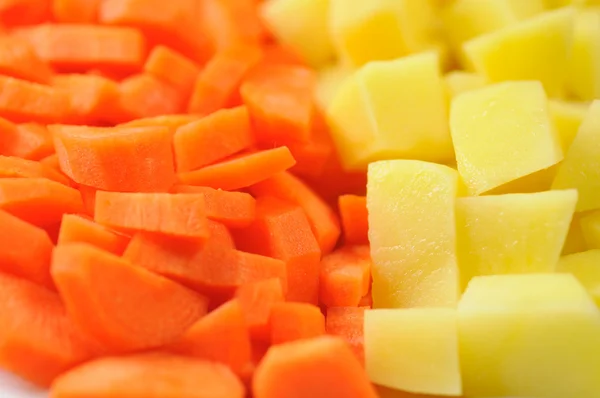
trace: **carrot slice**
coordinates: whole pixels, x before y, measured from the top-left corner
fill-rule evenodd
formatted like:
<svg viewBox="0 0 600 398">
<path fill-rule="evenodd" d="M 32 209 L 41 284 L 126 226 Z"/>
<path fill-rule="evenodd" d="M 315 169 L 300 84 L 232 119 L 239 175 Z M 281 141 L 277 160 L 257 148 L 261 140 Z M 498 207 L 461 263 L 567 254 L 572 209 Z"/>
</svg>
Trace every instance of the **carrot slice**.
<svg viewBox="0 0 600 398">
<path fill-rule="evenodd" d="M 256 201 L 251 195 L 241 192 L 233 192 L 220 190 L 207 187 L 180 185 L 176 185 L 173 189 L 174 192 L 179 193 L 203 194 L 206 202 L 206 212 L 208 218 L 222 223 L 231 228 L 239 228 L 248 226 L 254 221 L 256 213 Z"/>
<path fill-rule="evenodd" d="M 369 292 L 371 279 L 371 268 L 372 264 L 369 246 L 366 245 L 362 246 L 348 246 L 337 250 L 323 257 L 321 264 L 321 268 L 319 285 L 320 289 L 320 302 L 327 307 L 342 307 L 346 306 L 350 307 L 359 305 L 361 298 Z"/>
<path fill-rule="evenodd" d="M 311 231 L 309 222 L 301 208 L 274 198 L 266 197 L 261 197 L 257 200 L 256 211 L 256 221 L 249 227 L 235 232 L 236 242 L 239 248 L 246 251 L 280 259 L 286 262 L 289 285 L 286 297 L 289 300 L 318 304 L 319 263 L 321 254 L 317 241 Z"/>
<path fill-rule="evenodd" d="M 43 61 L 38 56 L 28 41 L 15 37 L 6 36 L 0 38 L 0 73 L 12 77 L 39 83 L 48 83 L 53 75 L 52 69 Z"/>
<path fill-rule="evenodd" d="M 325 334 L 325 319 L 319 307 L 311 304 L 303 303 L 291 303 L 274 303 L 272 307 L 269 321 L 271 336 L 271 342 L 274 344 L 279 344 L 297 340 L 314 338 Z"/>
<path fill-rule="evenodd" d="M 207 115 L 220 109 L 226 107 L 232 107 L 238 90 L 240 86 L 244 76 L 251 67 L 258 63 L 261 57 L 261 51 L 259 47 L 255 46 L 245 46 L 241 45 L 225 49 L 216 53 L 209 61 L 200 73 L 197 78 L 194 85 L 188 107 L 188 112 L 203 115 Z"/>
<path fill-rule="evenodd" d="M 295 161 L 287 147 L 280 147 L 275 149 L 260 151 L 235 157 L 228 160 L 193 171 L 178 174 L 179 181 L 184 184 L 207 186 L 218 189 L 233 190 L 248 187 L 257 183 L 263 181 L 276 174 L 286 170 L 294 165 Z"/>
<path fill-rule="evenodd" d="M 0 366 L 40 386 L 47 387 L 58 376 L 73 367 L 100 354 L 101 350 L 97 344 L 79 331 L 68 317 L 59 296 L 55 293 L 25 280 L 19 279 L 0 273 L 0 325 Z"/>
<path fill-rule="evenodd" d="M 340 228 L 337 216 L 333 210 L 307 185 L 296 177 L 289 173 L 280 173 L 250 188 L 251 193 L 257 196 L 273 196 L 297 204 L 303 208 L 310 223 L 313 232 L 321 248 L 322 253 L 326 254 L 332 251 L 335 246 L 340 235 Z"/>
<path fill-rule="evenodd" d="M 168 127 L 143 127 L 95 128 L 71 126 L 49 126 L 50 131 L 54 134 L 55 145 L 62 171 L 77 183 L 104 190 L 126 192 L 148 192 L 167 191 L 176 178 L 171 147 L 172 133 Z"/>
<path fill-rule="evenodd" d="M 172 86 L 181 93 L 182 97 L 187 99 L 191 93 L 194 83 L 200 71 L 200 67 L 196 63 L 179 53 L 165 46 L 160 45 L 154 48 L 151 52 L 144 66 L 144 72 L 164 81 Z"/>
<path fill-rule="evenodd" d="M 280 43 L 272 42 L 265 45 L 263 49 L 263 56 L 260 63 L 257 67 L 260 67 L 264 65 L 275 65 L 279 64 L 297 66 L 306 66 L 305 63 L 300 56 L 288 47 L 283 47 Z"/>
<path fill-rule="evenodd" d="M 95 201 L 95 221 L 109 227 L 131 232 L 140 231 L 164 234 L 177 237 L 193 238 L 204 240 L 208 238 L 210 234 L 206 212 L 205 198 L 203 194 L 134 193 L 124 193 L 97 191 Z"/>
<path fill-rule="evenodd" d="M 240 374 L 244 368 L 251 360 L 251 346 L 249 334 L 246 326 L 243 312 L 239 302 L 234 299 L 220 306 L 204 317 L 200 319 L 185 332 L 173 347 L 176 352 L 226 364 L 235 374 Z"/>
<path fill-rule="evenodd" d="M 98 10 L 102 0 L 53 0 L 53 5 L 52 10 L 55 20 L 61 23 L 79 23 L 83 24 L 96 22 L 97 18 Z"/>
<path fill-rule="evenodd" d="M 54 88 L 31 82 L 10 77 L 0 76 L 0 116 L 15 122 L 29 122 L 52 123 L 64 121 L 69 116 L 70 110 L 70 100 L 67 93 Z"/>
<path fill-rule="evenodd" d="M 78 189 L 81 195 L 84 206 L 85 212 L 87 215 L 94 216 L 96 192 L 98 191 L 94 188 L 83 185 L 78 185 Z"/>
<path fill-rule="evenodd" d="M 0 178 L 46 178 L 68 186 L 70 183 L 67 177 L 66 177 L 56 170 L 39 162 L 15 157 L 0 156 Z"/>
<path fill-rule="evenodd" d="M 27 123 L 9 127 L 4 125 L 8 122 L 0 118 L 0 134 L 5 134 L 5 147 L 1 152 L 7 155 L 20 157 L 25 159 L 40 160 L 54 153 L 54 146 L 52 137 L 45 126 L 35 123 Z"/>
<path fill-rule="evenodd" d="M 26 221 L 38 226 L 45 226 L 54 223 L 59 222 L 65 213 L 79 213 L 83 211 L 83 205 L 81 197 L 78 191 L 62 184 L 45 178 L 0 178 L 0 208 Z"/>
<path fill-rule="evenodd" d="M 174 131 L 178 128 L 187 124 L 198 120 L 201 117 L 197 115 L 179 114 L 173 114 L 169 115 L 163 115 L 138 119 L 137 119 L 118 125 L 121 127 L 154 127 L 158 126 L 163 127 L 168 127 Z"/>
<path fill-rule="evenodd" d="M 153 274 L 114 255 L 83 243 L 72 243 L 58 246 L 54 251 L 51 272 L 69 314 L 81 328 L 111 349 L 122 351 L 136 350 L 162 346 L 173 341 L 198 319 L 206 313 L 207 303 L 205 298 L 167 279 Z"/>
<path fill-rule="evenodd" d="M 364 364 L 364 334 L 363 330 L 364 316 L 364 312 L 367 307 L 332 307 L 327 309 L 326 324 L 326 330 L 328 334 L 337 336 L 345 340 L 356 356 L 359 360 L 361 364 Z"/>
<path fill-rule="evenodd" d="M 134 356 L 116 357 L 107 357 L 93 361 L 76 368 L 60 377 L 53 383 L 50 393 L 52 398 L 101 398 L 105 397 L 120 398 L 160 397 L 165 398 L 243 398 L 245 394 L 244 387 L 235 375 L 224 365 L 194 358 L 165 354 L 139 354 Z"/>
<path fill-rule="evenodd" d="M 89 24 L 45 24 L 20 29 L 15 32 L 16 36 L 25 39 L 32 45 L 39 57 L 61 72 L 83 72 L 91 68 L 96 68 L 103 71 L 113 71 L 130 73 L 141 70 L 146 54 L 146 46 L 144 38 L 140 31 L 133 28 L 104 26 Z"/>
<path fill-rule="evenodd" d="M 4 211 L 0 211 L 0 241 L 3 243 L 0 246 L 0 271 L 9 273 L 18 276 L 47 287 L 52 287 L 53 285 L 50 275 L 50 261 L 53 248 L 53 244 L 44 230 L 30 224 Z M 4 289 L 1 287 L 0 292 Z"/>
<path fill-rule="evenodd" d="M 364 370 L 344 341 L 336 337 L 324 336 L 318 338 L 293 342 L 272 347 L 256 370 L 253 385 L 253 397 L 258 398 L 269 398 L 292 397 L 297 396 L 298 391 L 318 392 L 319 396 L 331 398 L 376 398 L 377 395 Z"/>
<path fill-rule="evenodd" d="M 261 22 L 256 7 L 252 0 L 206 0 L 202 2 L 203 8 L 203 16 L 202 21 L 206 26 L 206 33 L 209 37 L 215 49 L 229 48 L 240 43 L 259 43 L 263 38 L 265 34 L 265 29 Z"/>
<path fill-rule="evenodd" d="M 174 135 L 174 150 L 178 173 L 196 169 L 214 163 L 248 148 L 253 144 L 253 136 L 247 109 L 243 107 L 219 110 L 197 121 L 188 124 L 179 128 Z"/>
<path fill-rule="evenodd" d="M 43 22 L 49 19 L 51 15 L 50 14 L 51 0 L 2 0 L 0 3 L 0 24 L 3 26 L 11 26 L 35 24 Z"/>
<path fill-rule="evenodd" d="M 111 230 L 89 219 L 73 214 L 67 214 L 63 216 L 58 237 L 58 244 L 63 244 L 77 242 L 90 244 L 98 248 L 117 255 L 122 255 L 130 239 Z"/>
<path fill-rule="evenodd" d="M 270 335 L 269 320 L 273 305 L 284 301 L 284 295 L 281 283 L 278 279 L 267 279 L 269 280 L 260 281 L 240 286 L 236 293 L 236 298 L 240 303 L 244 314 L 246 325 L 253 339 L 264 341 L 270 341 Z"/>
<path fill-rule="evenodd" d="M 344 233 L 345 242 L 348 244 L 368 244 L 368 215 L 365 196 L 351 195 L 341 195 L 339 199 L 338 205 Z"/>
<path fill-rule="evenodd" d="M 152 75 L 146 74 L 139 74 L 128 78 L 121 82 L 120 87 L 120 91 L 121 97 L 120 104 L 126 115 L 130 118 L 140 118 L 157 116 L 165 114 L 175 114 L 183 110 L 184 103 L 184 99 L 180 92 L 169 84 L 156 78 Z"/>
</svg>

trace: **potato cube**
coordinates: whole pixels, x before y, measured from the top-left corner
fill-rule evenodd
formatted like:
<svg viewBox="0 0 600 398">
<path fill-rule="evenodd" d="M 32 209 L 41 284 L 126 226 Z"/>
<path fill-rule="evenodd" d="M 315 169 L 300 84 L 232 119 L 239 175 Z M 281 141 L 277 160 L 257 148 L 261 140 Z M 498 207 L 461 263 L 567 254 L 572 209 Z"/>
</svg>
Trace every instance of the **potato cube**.
<svg viewBox="0 0 600 398">
<path fill-rule="evenodd" d="M 600 250 L 596 249 L 564 256 L 559 260 L 557 267 L 557 272 L 564 273 L 569 273 L 575 276 L 579 281 L 587 290 L 594 300 L 598 307 L 600 305 Z"/>
<path fill-rule="evenodd" d="M 580 100 L 592 100 L 600 97 L 600 11 L 596 8 L 582 10 L 575 19 L 572 48 L 569 63 L 567 86 L 570 93 Z"/>
</svg>

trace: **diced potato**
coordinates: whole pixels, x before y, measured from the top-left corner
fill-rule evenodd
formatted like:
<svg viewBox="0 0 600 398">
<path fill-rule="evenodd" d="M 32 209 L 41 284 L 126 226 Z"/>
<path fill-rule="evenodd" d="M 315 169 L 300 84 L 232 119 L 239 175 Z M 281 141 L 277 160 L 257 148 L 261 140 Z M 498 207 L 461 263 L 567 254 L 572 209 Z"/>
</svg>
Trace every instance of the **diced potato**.
<svg viewBox="0 0 600 398">
<path fill-rule="evenodd" d="M 600 379 L 597 374 L 600 367 L 600 313 L 584 287 L 571 274 L 535 274 L 484 276 L 472 279 L 458 306 L 460 359 L 465 396 L 480 397 L 594 398 L 600 396 Z"/>
<path fill-rule="evenodd" d="M 436 54 L 429 52 L 410 56 L 391 61 L 371 62 L 348 77 L 337 91 L 328 109 L 328 116 L 332 129 L 332 134 L 344 165 L 348 169 L 365 170 L 369 162 L 388 159 L 407 158 L 443 162 L 453 158 L 452 145 L 448 127 L 445 93 Z"/>
<path fill-rule="evenodd" d="M 584 5 L 587 0 L 544 0 L 544 2 L 547 8 L 552 9 L 573 5 L 577 6 Z"/>
<path fill-rule="evenodd" d="M 557 272 L 565 273 L 569 273 L 575 276 L 586 289 L 593 298 L 598 306 L 600 306 L 600 250 L 590 250 L 584 252 L 563 256 L 558 263 L 557 268 Z"/>
<path fill-rule="evenodd" d="M 322 66 L 334 59 L 334 52 L 329 33 L 329 12 L 330 4 L 329 0 L 266 0 L 261 7 L 261 14 L 266 25 L 279 41 L 293 49 L 306 61 L 313 66 Z"/>
<path fill-rule="evenodd" d="M 563 162 L 559 165 L 556 177 L 552 185 L 553 189 L 577 188 L 579 192 L 579 198 L 577 211 L 584 211 L 598 209 L 600 208 L 600 101 L 594 101 L 590 107 L 588 112 L 582 123 L 580 128 L 567 153 Z"/>
<path fill-rule="evenodd" d="M 453 71 L 448 73 L 443 77 L 450 97 L 452 98 L 462 93 L 484 87 L 486 83 L 485 79 L 481 76 L 474 73 L 462 71 Z"/>
<path fill-rule="evenodd" d="M 350 70 L 342 65 L 333 65 L 322 69 L 318 73 L 317 77 L 316 100 L 318 105 L 325 110 L 329 105 L 336 94 L 338 89 L 344 81 L 350 74 Z"/>
<path fill-rule="evenodd" d="M 486 275 L 533 273 L 554 272 L 559 257 L 572 219 L 577 200 L 577 190 L 566 190 L 524 194 L 512 194 L 492 196 L 469 197 L 457 198 L 456 208 L 458 261 L 463 289 L 472 277 Z"/>
<path fill-rule="evenodd" d="M 448 398 L 448 396 L 435 395 L 431 395 L 415 394 L 400 390 L 393 389 L 381 386 L 375 385 L 377 393 L 379 398 Z M 440 1 L 450 1 L 448 0 L 437 0 Z"/>
<path fill-rule="evenodd" d="M 586 243 L 586 247 L 590 249 L 600 249 L 600 211 L 593 211 L 595 212 L 588 213 L 582 216 L 580 221 L 581 225 L 582 234 Z M 600 267 L 600 262 L 597 266 Z"/>
<path fill-rule="evenodd" d="M 577 134 L 577 132 L 589 108 L 589 104 L 585 103 L 569 102 L 561 100 L 549 100 L 549 110 L 550 114 L 561 140 L 563 151 L 566 153 L 572 142 Z"/>
<path fill-rule="evenodd" d="M 364 327 L 364 343 L 366 368 L 371 380 L 377 384 L 414 393 L 447 395 L 454 396 L 461 395 L 462 389 L 458 353 L 458 337 L 456 309 L 444 308 L 415 308 L 411 309 L 401 309 L 369 310 L 365 312 Z"/>
<path fill-rule="evenodd" d="M 545 7 L 544 0 L 507 0 L 514 12 L 518 19 L 526 19 L 545 11 Z"/>
<path fill-rule="evenodd" d="M 458 186 L 458 173 L 450 167 L 415 160 L 395 160 L 372 163 L 368 168 L 367 205 L 369 212 L 369 237 L 373 262 L 372 274 L 373 278 L 372 291 L 374 308 L 430 307 L 452 307 L 456 305 L 459 290 L 456 257 L 455 204 Z"/>
<path fill-rule="evenodd" d="M 563 94 L 568 66 L 568 57 L 575 13 L 575 8 L 565 8 L 546 12 L 503 29 L 480 36 L 465 43 L 463 48 L 475 71 L 483 75 L 491 82 L 496 82 L 512 80 L 537 80 L 541 81 L 548 95 L 552 97 L 559 97 Z"/>
<path fill-rule="evenodd" d="M 583 233 L 581 225 L 581 213 L 575 213 L 572 220 L 562 251 L 562 255 L 566 255 L 575 253 L 582 252 L 588 249 Z"/>
<path fill-rule="evenodd" d="M 574 28 L 572 49 L 569 64 L 567 84 L 567 88 L 572 95 L 581 100 L 592 100 L 600 97 L 600 11 L 596 8 L 584 10 L 577 15 Z"/>
<path fill-rule="evenodd" d="M 550 190 L 557 171 L 557 165 L 555 165 L 550 167 L 511 181 L 498 187 L 486 192 L 485 195 L 496 195 L 520 193 L 533 193 L 546 191 Z"/>
<path fill-rule="evenodd" d="M 551 122 L 548 110 L 547 101 L 542 85 L 534 81 L 497 83 L 496 84 L 462 94 L 451 101 L 450 126 L 459 171 L 471 195 L 477 195 L 540 170 L 546 169 L 562 160 L 563 156 L 559 138 Z"/>
</svg>

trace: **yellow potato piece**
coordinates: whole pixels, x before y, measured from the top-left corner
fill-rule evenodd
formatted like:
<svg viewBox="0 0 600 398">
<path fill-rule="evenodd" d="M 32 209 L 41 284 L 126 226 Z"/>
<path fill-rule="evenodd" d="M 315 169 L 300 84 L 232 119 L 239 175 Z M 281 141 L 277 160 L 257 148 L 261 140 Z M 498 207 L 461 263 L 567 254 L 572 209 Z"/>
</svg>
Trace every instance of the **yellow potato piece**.
<svg viewBox="0 0 600 398">
<path fill-rule="evenodd" d="M 450 127 L 456 155 L 458 169 L 470 195 L 477 195 L 540 170 L 546 169 L 562 160 L 563 156 L 559 138 L 551 122 L 548 110 L 547 101 L 542 85 L 537 81 L 500 83 L 465 93 L 453 99 L 450 114 Z"/>
<path fill-rule="evenodd" d="M 600 250 L 590 250 L 584 252 L 563 256 L 558 263 L 557 268 L 557 272 L 565 273 L 569 273 L 575 276 L 586 289 L 593 298 L 598 306 L 600 306 Z"/>
<path fill-rule="evenodd" d="M 450 98 L 452 98 L 462 93 L 484 87 L 486 84 L 485 78 L 477 74 L 463 71 L 453 71 L 448 73 L 444 77 L 444 79 Z"/>
<path fill-rule="evenodd" d="M 366 368 L 371 380 L 380 385 L 413 393 L 458 396 L 462 394 L 462 390 L 458 351 L 458 334 L 456 309 L 446 308 L 414 308 L 412 309 L 399 309 L 369 310 L 365 312 L 364 327 L 364 343 Z"/>
<path fill-rule="evenodd" d="M 347 169 L 366 170 L 368 164 L 373 161 L 400 158 L 417 159 L 440 162 L 448 161 L 453 158 L 452 145 L 448 127 L 445 93 L 439 69 L 438 58 L 435 53 L 427 52 L 389 61 L 371 62 L 345 79 L 331 102 L 327 112 L 332 129 L 332 135 L 339 151 L 343 164 Z"/>
<path fill-rule="evenodd" d="M 586 243 L 586 247 L 590 249 L 600 249 L 600 211 L 593 211 L 595 212 L 588 213 L 582 216 L 580 221 L 581 225 L 582 234 Z M 600 262 L 598 266 L 600 269 Z"/>
<path fill-rule="evenodd" d="M 574 254 L 575 253 L 582 252 L 588 249 L 583 233 L 581 225 L 581 213 L 575 213 L 572 220 L 562 251 L 562 255 Z"/>
<path fill-rule="evenodd" d="M 318 106 L 325 111 L 336 94 L 338 89 L 350 74 L 350 70 L 342 65 L 335 64 L 321 69 L 317 75 L 316 99 Z"/>
<path fill-rule="evenodd" d="M 414 160 L 377 161 L 368 167 L 367 204 L 369 212 L 369 237 L 373 262 L 372 274 L 373 278 L 372 291 L 374 308 L 426 307 L 452 307 L 456 305 L 459 290 L 456 257 L 455 204 L 458 187 L 458 173 L 450 167 Z"/>
<path fill-rule="evenodd" d="M 556 177 L 552 185 L 553 189 L 559 189 L 576 188 L 579 192 L 579 198 L 577 211 L 586 211 L 600 208 L 600 101 L 594 101 L 591 106 L 580 128 L 567 153 L 563 162 L 559 165 Z"/>
<path fill-rule="evenodd" d="M 543 0 L 507 0 L 511 7 L 517 18 L 522 19 L 527 19 L 546 10 L 546 6 Z"/>
<path fill-rule="evenodd" d="M 496 82 L 512 80 L 537 80 L 541 81 L 548 95 L 552 97 L 559 97 L 563 95 L 568 66 L 568 58 L 575 14 L 575 9 L 570 7 L 546 12 L 502 29 L 478 37 L 464 43 L 463 50 L 470 61 L 475 71 L 483 75 L 491 82 Z"/>
<path fill-rule="evenodd" d="M 566 190 L 524 194 L 514 194 L 458 198 L 456 206 L 458 262 L 463 289 L 472 277 L 483 275 L 515 274 L 553 272 L 555 268 L 571 223 L 577 200 L 577 190 Z"/>
<path fill-rule="evenodd" d="M 551 189 L 551 186 L 556 174 L 557 169 L 557 165 L 555 165 L 550 167 L 511 181 L 489 191 L 485 192 L 485 195 L 496 195 L 522 193 L 533 193 L 547 191 Z"/>
<path fill-rule="evenodd" d="M 600 314 L 594 302 L 585 289 L 572 274 L 535 274 L 480 276 L 472 279 L 458 306 L 460 359 L 465 396 L 481 397 L 594 398 L 600 397 L 600 379 L 597 374 L 600 367 Z"/>
<path fill-rule="evenodd" d="M 581 100 L 592 100 L 600 97 L 600 11 L 596 8 L 586 9 L 577 15 L 574 28 L 572 49 L 569 64 L 567 84 L 567 88 L 572 95 Z"/>
<path fill-rule="evenodd" d="M 549 100 L 549 110 L 550 114 L 561 140 L 563 150 L 566 154 L 577 133 L 579 128 L 589 109 L 589 103 L 568 102 L 563 100 Z"/>
</svg>

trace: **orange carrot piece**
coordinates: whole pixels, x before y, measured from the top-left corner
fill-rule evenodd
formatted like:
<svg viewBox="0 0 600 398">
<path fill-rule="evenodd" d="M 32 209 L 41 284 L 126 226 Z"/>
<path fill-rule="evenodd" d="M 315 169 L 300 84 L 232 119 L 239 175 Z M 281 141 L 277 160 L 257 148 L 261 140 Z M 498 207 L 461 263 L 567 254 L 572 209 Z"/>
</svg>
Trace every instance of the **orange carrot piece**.
<svg viewBox="0 0 600 398">
<path fill-rule="evenodd" d="M 318 111 L 314 111 L 309 140 L 305 142 L 289 142 L 288 146 L 297 163 L 290 171 L 296 175 L 304 177 L 318 177 L 322 176 L 329 161 L 336 155 L 333 142 L 330 137 L 326 120 Z"/>
<path fill-rule="evenodd" d="M 160 45 L 154 48 L 151 52 L 144 66 L 144 72 L 149 74 L 172 85 L 187 100 L 192 90 L 195 81 L 200 71 L 200 67 L 196 63 L 179 53 L 165 46 Z"/>
<path fill-rule="evenodd" d="M 149 74 L 139 74 L 128 78 L 120 83 L 121 106 L 125 114 L 134 119 L 138 118 L 151 117 L 166 114 L 175 114 L 183 110 L 183 105 L 184 99 L 179 91 L 167 83 Z"/>
<path fill-rule="evenodd" d="M 242 250 L 281 259 L 286 263 L 289 285 L 289 289 L 286 296 L 288 300 L 318 304 L 319 265 L 321 253 L 317 242 L 311 231 L 309 222 L 301 208 L 271 197 L 261 197 L 257 200 L 256 211 L 256 221 L 249 227 L 235 232 L 236 242 L 241 251 Z"/>
<path fill-rule="evenodd" d="M 56 293 L 25 280 L 0 273 L 0 325 L 0 366 L 42 387 L 47 387 L 58 376 L 71 368 L 100 354 L 99 346 L 79 331 L 67 316 L 64 306 Z"/>
<path fill-rule="evenodd" d="M 48 20 L 51 16 L 50 9 L 52 0 L 0 0 L 0 24 L 3 26 L 10 26 L 27 25 L 40 23 Z"/>
<path fill-rule="evenodd" d="M 96 192 L 98 191 L 94 188 L 83 185 L 78 185 L 78 189 L 81 195 L 84 206 L 85 212 L 87 215 L 94 216 Z"/>
<path fill-rule="evenodd" d="M 53 383 L 50 393 L 51 398 L 99 398 L 103 397 L 120 398 L 160 397 L 165 398 L 241 398 L 245 396 L 244 387 L 237 377 L 224 365 L 194 358 L 158 353 L 118 357 L 106 357 L 84 364 L 61 376 Z"/>
<path fill-rule="evenodd" d="M 116 105 L 120 97 L 119 87 L 117 83 L 109 79 L 100 76 L 85 74 L 63 74 L 54 76 L 52 81 L 52 85 L 69 93 L 71 105 L 71 121 L 77 123 L 84 123 L 90 125 L 111 121 L 112 115 L 115 111 Z"/>
<path fill-rule="evenodd" d="M 103 71 L 131 72 L 140 71 L 146 56 L 146 46 L 144 38 L 140 31 L 133 28 L 104 26 L 89 24 L 45 24 L 20 29 L 15 32 L 15 36 L 24 38 L 31 44 L 40 58 L 48 63 L 57 70 L 63 72 L 83 72 L 91 68 L 96 68 Z"/>
<path fill-rule="evenodd" d="M 274 303 L 272 306 L 269 321 L 272 344 L 280 344 L 297 340 L 314 338 L 325 334 L 325 319 L 319 307 L 311 304 L 303 303 Z"/>
<path fill-rule="evenodd" d="M 349 307 L 358 306 L 362 298 L 369 292 L 371 279 L 371 268 L 372 264 L 369 246 L 366 245 L 362 246 L 348 246 L 337 250 L 323 257 L 321 264 L 320 279 L 319 283 L 320 291 L 320 302 L 327 307 Z"/>
<path fill-rule="evenodd" d="M 55 20 L 61 23 L 79 23 L 83 24 L 96 22 L 97 18 L 98 10 L 102 0 L 53 0 L 53 5 L 52 9 Z"/>
<path fill-rule="evenodd" d="M 272 307 L 276 303 L 284 302 L 284 295 L 281 283 L 278 279 L 267 279 L 269 280 L 260 281 L 240 286 L 236 293 L 236 298 L 240 303 L 245 317 L 245 321 L 252 338 L 261 341 L 270 341 L 270 336 L 269 321 Z"/>
<path fill-rule="evenodd" d="M 233 192 L 220 190 L 207 187 L 180 185 L 176 185 L 173 189 L 174 192 L 179 193 L 203 194 L 206 202 L 206 212 L 208 218 L 224 224 L 229 227 L 234 228 L 239 228 L 248 226 L 254 221 L 256 213 L 256 201 L 251 195 L 241 192 Z"/>
<path fill-rule="evenodd" d="M 174 136 L 173 145 L 178 172 L 185 172 L 197 169 L 224 159 L 252 146 L 254 141 L 247 109 L 243 106 L 231 109 L 222 109 L 187 125 L 178 128 Z"/>
<path fill-rule="evenodd" d="M 203 194 L 136 193 L 125 193 L 98 191 L 96 195 L 94 217 L 96 222 L 117 229 L 131 232 L 140 231 L 163 234 L 176 237 L 192 238 L 206 240 L 210 235 L 206 210 L 205 198 Z"/>
<path fill-rule="evenodd" d="M 279 43 L 273 42 L 275 43 L 269 43 L 264 46 L 263 52 L 263 56 L 261 62 L 259 66 L 268 65 L 275 65 L 279 64 L 288 65 L 301 66 L 305 66 L 305 64 L 301 57 L 289 48 L 283 46 Z"/>
<path fill-rule="evenodd" d="M 248 187 L 263 181 L 276 174 L 286 170 L 295 164 L 295 160 L 287 147 L 279 147 L 269 150 L 265 150 L 238 156 L 197 170 L 178 174 L 179 181 L 184 184 L 207 186 L 218 189 L 233 190 Z"/>
<path fill-rule="evenodd" d="M 60 167 L 58 157 L 55 152 L 52 154 L 47 156 L 41 159 L 39 162 L 58 171 L 60 171 Z"/>
<path fill-rule="evenodd" d="M 235 300 L 230 300 L 200 319 L 185 332 L 176 342 L 173 347 L 176 352 L 208 360 L 225 364 L 236 374 L 240 374 L 244 368 L 251 360 L 251 348 L 250 337 L 246 326 L 243 312 L 239 302 Z"/>
<path fill-rule="evenodd" d="M 45 231 L 22 220 L 6 212 L 0 210 L 0 241 L 3 243 L 0 246 L 0 271 L 9 273 L 29 280 L 47 287 L 52 287 L 53 285 L 50 275 L 50 261 L 53 248 L 53 244 Z"/>
<path fill-rule="evenodd" d="M 332 251 L 335 246 L 340 235 L 340 227 L 338 218 L 334 211 L 307 185 L 296 177 L 289 173 L 280 173 L 262 182 L 257 184 L 250 189 L 251 193 L 257 196 L 274 196 L 298 205 L 303 208 L 310 223 L 313 232 L 321 248 L 322 253 L 326 254 Z"/>
<path fill-rule="evenodd" d="M 244 77 L 248 70 L 257 63 L 258 63 L 261 57 L 261 49 L 255 46 L 236 46 L 234 47 L 225 49 L 216 53 L 209 61 L 196 79 L 188 106 L 188 112 L 203 115 L 207 115 L 220 109 L 233 106 L 234 99 Z"/>
<path fill-rule="evenodd" d="M 163 127 L 167 127 L 173 130 L 200 119 L 200 116 L 196 115 L 180 114 L 174 114 L 172 115 L 163 115 L 132 120 L 128 122 L 120 124 L 119 127 L 154 127 L 158 126 Z"/>
<path fill-rule="evenodd" d="M 0 154 L 5 155 L 12 155 L 11 151 L 12 151 L 13 142 L 16 140 L 17 128 L 15 124 L 1 117 L 0 118 Z"/>
<path fill-rule="evenodd" d="M 284 65 L 270 65 L 254 69 L 245 79 L 240 89 L 244 103 L 248 108 L 259 142 L 278 145 L 286 144 L 290 142 L 306 142 L 311 136 L 311 123 L 314 106 L 313 100 L 316 81 L 314 73 L 309 69 L 304 67 Z"/>
<path fill-rule="evenodd" d="M 56 170 L 39 162 L 15 157 L 0 156 L 0 178 L 46 178 L 68 186 L 70 182 L 67 177 L 66 177 Z"/>
<path fill-rule="evenodd" d="M 62 171 L 77 183 L 104 190 L 126 192 L 154 192 L 167 191 L 172 185 L 175 179 L 174 163 L 171 147 L 172 133 L 168 127 L 143 127 L 95 128 L 71 126 L 50 126 L 49 128 L 54 135 L 54 140 Z"/>
<path fill-rule="evenodd" d="M 129 263 L 114 255 L 84 243 L 71 243 L 57 246 L 53 253 L 51 272 L 68 312 L 71 317 L 81 328 L 106 346 L 119 352 L 159 347 L 172 342 L 197 320 L 206 313 L 207 299 L 182 286 Z"/>
<path fill-rule="evenodd" d="M 363 330 L 364 316 L 364 312 L 367 307 L 332 307 L 327 309 L 326 324 L 326 329 L 327 333 L 344 339 L 353 351 L 361 364 L 364 364 L 364 334 Z"/>
<path fill-rule="evenodd" d="M 218 50 L 231 47 L 243 43 L 259 44 L 265 36 L 265 29 L 261 22 L 257 8 L 252 0 L 206 0 L 202 2 L 203 8 L 202 21 L 206 27 L 206 33 L 210 39 L 214 48 Z"/>
<path fill-rule="evenodd" d="M 39 58 L 34 50 L 27 41 L 16 37 L 6 36 L 0 38 L 0 74 L 6 75 L 12 77 L 39 83 L 48 83 L 52 77 L 53 71 L 46 63 Z"/>
<path fill-rule="evenodd" d="M 320 397 L 335 398 L 376 398 L 377 394 L 365 371 L 343 340 L 329 336 L 324 336 L 315 339 L 293 342 L 272 347 L 256 370 L 253 385 L 253 398 L 268 398 L 297 397 L 300 391 L 318 393 Z"/>
<path fill-rule="evenodd" d="M 0 76 L 0 116 L 15 122 L 29 122 L 52 123 L 64 121 L 70 112 L 70 101 L 67 93 L 57 89 L 39 84 L 9 77 Z"/>
<path fill-rule="evenodd" d="M 58 238 L 58 244 L 64 244 L 76 242 L 87 243 L 101 249 L 119 256 L 122 255 L 130 240 L 128 237 L 119 234 L 89 219 L 73 214 L 65 214 L 63 217 Z"/>
<path fill-rule="evenodd" d="M 35 123 L 24 123 L 16 126 L 6 131 L 5 140 L 6 138 L 5 147 L 3 151 L 7 155 L 20 157 L 25 159 L 36 160 L 40 160 L 54 153 L 54 146 L 52 137 L 45 126 Z M 2 120 L 0 122 L 2 125 L 6 122 Z M 0 127 L 3 131 L 5 127 Z M 0 135 L 5 133 L 0 131 Z"/>
<path fill-rule="evenodd" d="M 360 302 L 359 303 L 359 307 L 361 307 L 372 308 L 373 304 L 372 298 L 372 294 L 370 290 L 369 291 L 366 295 L 362 297 Z"/>
<path fill-rule="evenodd" d="M 0 178 L 0 208 L 26 221 L 38 226 L 44 226 L 59 222 L 65 213 L 79 213 L 83 211 L 83 204 L 79 192 L 75 189 L 45 178 Z"/>
<path fill-rule="evenodd" d="M 368 244 L 368 215 L 365 196 L 351 195 L 343 195 L 339 197 L 338 205 L 343 228 L 345 241 L 348 244 Z"/>
</svg>

